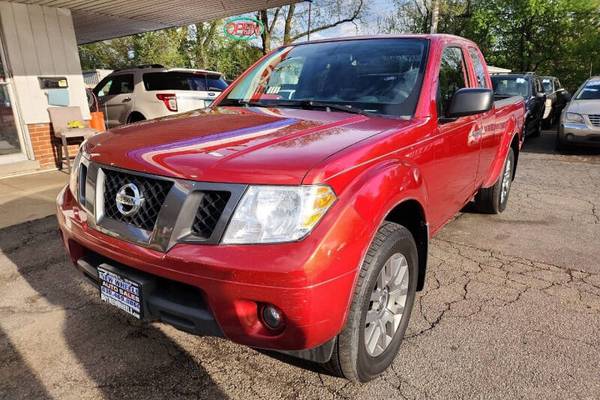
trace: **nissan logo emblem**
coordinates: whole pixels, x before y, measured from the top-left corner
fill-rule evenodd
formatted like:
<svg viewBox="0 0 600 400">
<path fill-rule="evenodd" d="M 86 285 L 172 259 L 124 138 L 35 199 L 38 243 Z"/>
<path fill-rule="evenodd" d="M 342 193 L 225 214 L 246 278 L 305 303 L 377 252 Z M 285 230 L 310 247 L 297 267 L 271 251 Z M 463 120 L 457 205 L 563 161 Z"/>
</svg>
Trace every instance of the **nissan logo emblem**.
<svg viewBox="0 0 600 400">
<path fill-rule="evenodd" d="M 144 203 L 145 199 L 142 195 L 139 188 L 133 183 L 128 183 L 120 188 L 116 195 L 115 199 L 117 208 L 120 213 L 124 216 L 129 216 L 133 215 L 138 212 Z"/>
</svg>

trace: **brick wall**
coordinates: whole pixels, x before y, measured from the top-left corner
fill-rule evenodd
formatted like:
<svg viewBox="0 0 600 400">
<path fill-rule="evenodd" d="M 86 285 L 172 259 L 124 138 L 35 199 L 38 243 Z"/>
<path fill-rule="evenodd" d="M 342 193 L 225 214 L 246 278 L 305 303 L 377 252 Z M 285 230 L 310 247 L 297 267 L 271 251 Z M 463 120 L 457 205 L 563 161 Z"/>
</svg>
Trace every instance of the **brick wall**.
<svg viewBox="0 0 600 400">
<path fill-rule="evenodd" d="M 54 133 L 49 123 L 43 123 L 41 124 L 30 124 L 27 126 L 35 158 L 39 163 L 41 168 L 48 169 L 59 167 L 58 160 L 57 145 L 62 146 L 59 139 L 55 138 Z M 82 139 L 69 139 L 69 154 L 72 158 L 77 152 Z"/>
</svg>

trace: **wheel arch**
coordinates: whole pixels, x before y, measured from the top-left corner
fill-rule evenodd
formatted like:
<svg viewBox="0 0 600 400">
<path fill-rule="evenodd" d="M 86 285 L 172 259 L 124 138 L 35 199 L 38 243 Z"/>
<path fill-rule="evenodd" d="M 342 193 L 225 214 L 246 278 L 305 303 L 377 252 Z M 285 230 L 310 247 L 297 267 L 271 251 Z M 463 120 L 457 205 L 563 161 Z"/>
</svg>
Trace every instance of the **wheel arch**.
<svg viewBox="0 0 600 400">
<path fill-rule="evenodd" d="M 129 124 L 135 122 L 141 121 L 142 120 L 146 120 L 146 118 L 140 111 L 134 110 L 128 115 L 127 119 L 127 123 Z"/>
<path fill-rule="evenodd" d="M 429 234 L 429 230 L 423 206 L 415 199 L 405 199 L 391 209 L 387 214 L 383 221 L 393 222 L 403 226 L 409 230 L 413 236 L 417 245 L 419 260 L 419 274 L 417 284 L 417 291 L 421 291 L 424 287 L 426 274 L 428 252 Z"/>
</svg>

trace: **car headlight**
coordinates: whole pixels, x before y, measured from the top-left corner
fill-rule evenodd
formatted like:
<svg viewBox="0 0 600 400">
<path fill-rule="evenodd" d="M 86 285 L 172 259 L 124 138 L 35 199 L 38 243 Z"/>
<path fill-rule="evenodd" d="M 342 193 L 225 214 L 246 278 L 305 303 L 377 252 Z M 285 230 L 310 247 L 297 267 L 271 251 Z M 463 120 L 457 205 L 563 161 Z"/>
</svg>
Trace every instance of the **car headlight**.
<svg viewBox="0 0 600 400">
<path fill-rule="evenodd" d="M 322 185 L 309 185 L 307 186 L 250 186 L 240 201 L 233 215 L 223 239 L 223 243 L 230 244 L 270 243 L 294 241 L 302 238 L 314 228 L 335 201 L 336 196 L 330 187 Z"/>
<path fill-rule="evenodd" d="M 75 158 L 71 167 L 71 172 L 69 180 L 69 188 L 74 197 L 77 198 L 78 179 L 82 158 L 89 159 L 89 155 L 85 152 L 85 148 L 86 140 L 81 143 L 77 156 Z"/>
<path fill-rule="evenodd" d="M 566 115 L 566 122 L 580 123 L 583 124 L 585 123 L 584 119 L 582 115 L 577 113 L 567 112 Z"/>
</svg>

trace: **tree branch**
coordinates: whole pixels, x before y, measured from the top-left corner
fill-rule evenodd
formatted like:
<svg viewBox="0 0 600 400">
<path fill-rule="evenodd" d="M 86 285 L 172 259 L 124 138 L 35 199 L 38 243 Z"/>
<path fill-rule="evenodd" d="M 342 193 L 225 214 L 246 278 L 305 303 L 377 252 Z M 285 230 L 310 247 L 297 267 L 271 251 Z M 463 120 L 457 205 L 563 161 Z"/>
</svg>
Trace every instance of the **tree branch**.
<svg viewBox="0 0 600 400">
<path fill-rule="evenodd" d="M 314 29 L 310 29 L 310 33 L 313 33 L 329 29 L 348 22 L 354 22 L 358 17 L 363 7 L 363 0 L 360 0 L 359 4 L 352 15 L 350 17 L 339 20 L 332 23 L 323 25 Z M 290 39 L 290 43 L 300 38 L 308 35 L 309 31 L 306 31 L 294 36 Z"/>
</svg>

